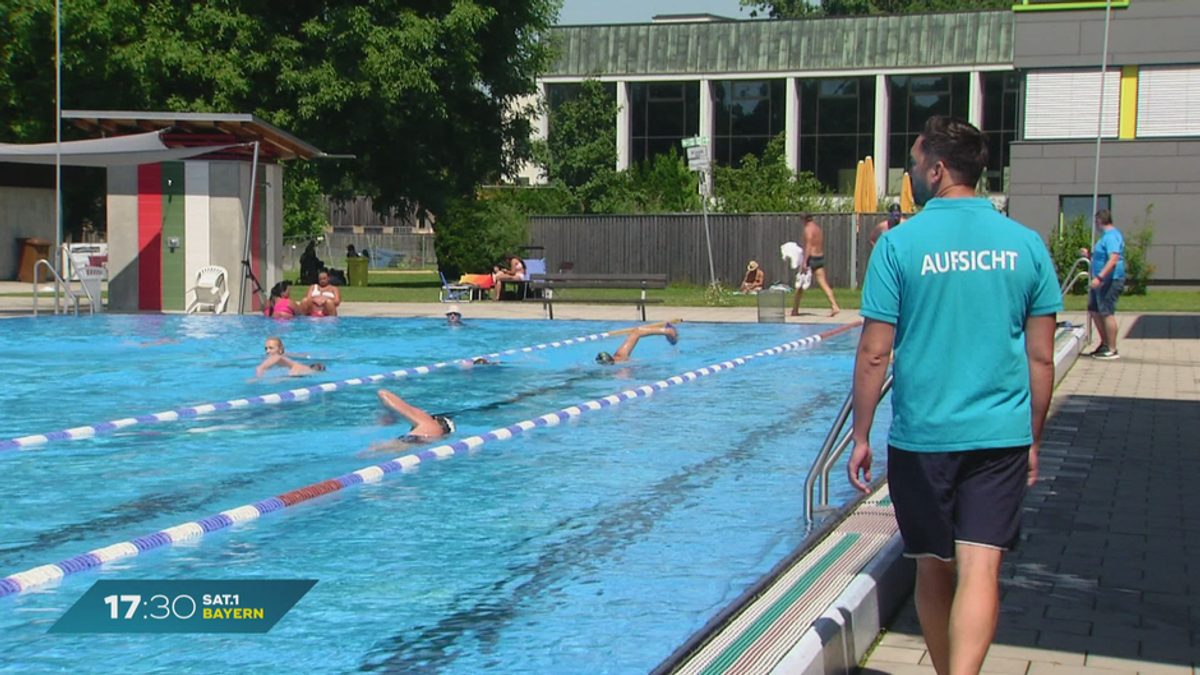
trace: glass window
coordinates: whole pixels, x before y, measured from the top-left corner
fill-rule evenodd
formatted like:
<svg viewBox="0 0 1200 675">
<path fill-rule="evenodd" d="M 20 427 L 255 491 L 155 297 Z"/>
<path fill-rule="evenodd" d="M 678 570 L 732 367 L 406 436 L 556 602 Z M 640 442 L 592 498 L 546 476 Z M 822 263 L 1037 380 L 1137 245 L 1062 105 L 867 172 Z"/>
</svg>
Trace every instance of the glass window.
<svg viewBox="0 0 1200 675">
<path fill-rule="evenodd" d="M 766 80 L 762 81 L 718 81 L 713 83 L 713 96 L 715 112 L 714 133 L 715 158 L 718 163 L 736 166 L 746 154 L 761 155 L 770 139 L 784 131 L 786 110 L 786 80 Z"/>
<path fill-rule="evenodd" d="M 835 78 L 802 80 L 799 84 L 800 109 L 799 170 L 813 173 L 830 192 L 853 193 L 858 161 L 873 153 L 874 133 L 875 77 Z"/>
<path fill-rule="evenodd" d="M 901 76 L 889 77 L 890 105 L 889 168 L 907 169 L 909 150 L 922 130 L 928 118 L 937 115 L 949 115 L 966 119 L 969 115 L 970 73 L 956 73 L 943 75 Z"/>
<path fill-rule="evenodd" d="M 983 131 L 988 138 L 989 160 L 984 176 L 988 190 L 992 192 L 1007 192 L 1010 157 L 1010 145 L 1015 140 L 1019 124 L 1018 117 L 1021 76 L 1016 73 L 983 73 Z"/>
<path fill-rule="evenodd" d="M 582 83 L 566 83 L 564 84 L 546 84 L 546 93 L 550 124 L 550 132 L 553 133 L 555 112 L 564 104 L 578 99 L 582 92 Z M 616 84 L 611 82 L 601 84 L 612 101 L 616 101 Z"/>
<path fill-rule="evenodd" d="M 1082 217 L 1086 225 L 1091 225 L 1094 216 L 1092 195 L 1084 196 L 1060 196 L 1060 226 L 1070 223 L 1077 218 Z M 1096 211 L 1111 209 L 1111 195 L 1098 195 Z"/>
<path fill-rule="evenodd" d="M 699 134 L 699 82 L 630 83 L 630 111 L 632 132 L 631 161 L 640 162 L 668 151 L 673 147 L 680 151 L 680 140 Z"/>
</svg>

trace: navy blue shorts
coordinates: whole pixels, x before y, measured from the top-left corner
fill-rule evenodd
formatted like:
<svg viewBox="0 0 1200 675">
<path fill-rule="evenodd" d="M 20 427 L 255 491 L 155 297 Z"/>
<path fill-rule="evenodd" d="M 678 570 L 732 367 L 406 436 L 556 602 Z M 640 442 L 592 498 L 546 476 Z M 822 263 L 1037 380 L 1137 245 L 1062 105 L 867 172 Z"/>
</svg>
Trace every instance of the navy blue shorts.
<svg viewBox="0 0 1200 675">
<path fill-rule="evenodd" d="M 888 484 L 906 555 L 910 557 L 934 556 L 944 560 L 954 560 L 956 543 L 972 544 L 1003 550 L 1015 549 L 1020 533 L 1021 503 L 1025 494 L 1028 469 L 1028 446 L 1011 448 L 951 452 L 911 452 L 889 446 L 888 467 Z"/>
</svg>

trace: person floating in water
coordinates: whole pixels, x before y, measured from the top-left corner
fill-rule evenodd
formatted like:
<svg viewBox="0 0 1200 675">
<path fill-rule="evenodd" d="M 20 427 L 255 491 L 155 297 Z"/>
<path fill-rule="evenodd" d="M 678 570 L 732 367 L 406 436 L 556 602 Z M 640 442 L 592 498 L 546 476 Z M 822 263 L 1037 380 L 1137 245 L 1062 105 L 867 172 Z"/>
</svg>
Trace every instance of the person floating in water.
<svg viewBox="0 0 1200 675">
<path fill-rule="evenodd" d="M 462 313 L 459 305 L 455 304 L 456 305 L 451 305 L 446 313 L 447 324 L 451 326 L 459 326 L 464 325 L 462 318 Z"/>
<path fill-rule="evenodd" d="M 313 363 L 311 366 L 299 363 L 286 356 L 284 346 L 280 338 L 276 337 L 271 337 L 266 340 L 265 349 L 267 356 L 264 360 L 256 369 L 256 378 L 261 377 L 272 368 L 287 368 L 289 376 L 304 376 L 316 372 L 324 372 L 327 368 L 321 363 Z"/>
<path fill-rule="evenodd" d="M 454 433 L 456 429 L 455 423 L 446 415 L 432 415 L 408 403 L 392 392 L 382 388 L 378 393 L 381 402 L 391 410 L 399 414 L 409 421 L 412 426 L 408 433 L 392 441 L 374 446 L 373 449 L 401 448 L 412 444 L 424 444 Z"/>
<path fill-rule="evenodd" d="M 675 327 L 669 323 L 662 327 L 651 327 L 645 326 L 636 328 L 631 332 L 618 350 L 612 355 L 607 352 L 600 352 L 595 359 L 596 363 L 604 365 L 627 362 L 639 341 L 643 337 L 654 335 L 661 335 L 666 337 L 669 343 L 673 345 L 678 342 L 678 333 Z"/>
</svg>

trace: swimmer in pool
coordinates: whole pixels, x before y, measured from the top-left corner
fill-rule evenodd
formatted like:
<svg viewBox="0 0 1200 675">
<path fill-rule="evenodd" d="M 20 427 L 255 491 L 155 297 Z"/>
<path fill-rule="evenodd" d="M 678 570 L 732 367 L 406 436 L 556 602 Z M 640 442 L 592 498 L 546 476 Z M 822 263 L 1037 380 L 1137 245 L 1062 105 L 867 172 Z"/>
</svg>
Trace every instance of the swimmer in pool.
<svg viewBox="0 0 1200 675">
<path fill-rule="evenodd" d="M 382 388 L 378 393 L 381 402 L 391 410 L 398 413 L 409 421 L 412 425 L 408 433 L 393 441 L 373 446 L 373 449 L 400 448 L 411 445 L 428 443 L 453 433 L 456 428 L 454 423 L 449 417 L 442 415 L 432 415 L 406 402 L 395 394 Z"/>
<path fill-rule="evenodd" d="M 256 378 L 261 377 L 271 368 L 288 368 L 288 376 L 303 376 L 318 372 L 323 372 L 327 369 L 320 363 L 315 363 L 310 366 L 298 363 L 284 354 L 284 345 L 279 337 L 271 337 L 266 340 L 265 346 L 266 358 L 256 369 Z"/>
<path fill-rule="evenodd" d="M 595 359 L 596 363 L 603 365 L 612 365 L 616 363 L 623 363 L 628 361 L 634 349 L 642 337 L 657 335 L 661 335 L 667 338 L 668 342 L 673 345 L 678 342 L 678 333 L 676 328 L 669 323 L 663 327 L 639 327 L 631 332 L 616 353 L 600 352 Z"/>
<path fill-rule="evenodd" d="M 460 307 L 457 305 L 451 305 L 451 306 L 446 313 L 447 325 L 452 326 L 460 326 L 465 325 L 462 319 L 462 313 Z"/>
</svg>

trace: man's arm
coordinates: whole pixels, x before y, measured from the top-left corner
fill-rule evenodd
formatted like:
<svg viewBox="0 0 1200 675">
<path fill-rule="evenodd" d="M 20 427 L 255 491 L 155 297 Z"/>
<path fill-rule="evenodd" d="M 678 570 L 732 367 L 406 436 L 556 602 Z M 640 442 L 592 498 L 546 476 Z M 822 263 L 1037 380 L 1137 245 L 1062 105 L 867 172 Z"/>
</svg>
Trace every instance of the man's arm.
<svg viewBox="0 0 1200 675">
<path fill-rule="evenodd" d="M 441 428 L 434 418 L 424 411 L 409 404 L 393 393 L 382 389 L 378 393 L 379 398 L 389 408 L 400 414 L 414 425 L 414 432 L 421 433 L 424 428 Z"/>
<path fill-rule="evenodd" d="M 855 362 L 853 392 L 853 431 L 852 438 L 855 443 L 868 444 L 874 415 L 881 397 L 881 391 L 890 362 L 895 333 L 895 326 L 881 321 L 865 319 Z"/>
<path fill-rule="evenodd" d="M 870 243 L 873 247 L 879 239 L 885 231 L 889 221 L 885 220 L 878 223 L 874 228 L 870 236 Z"/>
<path fill-rule="evenodd" d="M 1031 409 L 1031 419 L 1033 442 L 1035 449 L 1039 445 L 1050 403 L 1054 384 L 1054 335 L 1056 328 L 1056 314 L 1029 317 L 1026 321 L 1025 328 L 1026 351 L 1030 373 Z M 1036 477 L 1035 470 L 1031 479 Z"/>
<path fill-rule="evenodd" d="M 1097 276 L 1102 280 L 1108 280 L 1110 276 L 1115 269 L 1120 260 L 1120 253 L 1111 253 L 1108 258 L 1105 265 Z"/>
</svg>

